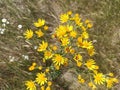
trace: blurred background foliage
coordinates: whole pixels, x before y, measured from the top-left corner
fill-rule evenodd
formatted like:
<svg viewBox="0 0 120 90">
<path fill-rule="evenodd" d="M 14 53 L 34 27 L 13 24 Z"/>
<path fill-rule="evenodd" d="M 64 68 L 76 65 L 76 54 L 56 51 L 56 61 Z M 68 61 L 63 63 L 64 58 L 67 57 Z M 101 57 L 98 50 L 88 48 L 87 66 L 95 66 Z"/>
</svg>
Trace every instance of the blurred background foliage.
<svg viewBox="0 0 120 90">
<path fill-rule="evenodd" d="M 100 67 L 101 71 L 105 73 L 108 72 L 113 72 L 118 79 L 120 79 L 120 0 L 0 0 L 0 20 L 5 17 L 10 23 L 10 24 L 6 26 L 6 30 L 4 34 L 0 36 L 0 90 L 25 90 L 24 82 L 23 81 L 27 80 L 29 75 L 29 78 L 33 78 L 28 72 L 27 68 L 31 65 L 32 61 L 39 60 L 39 56 L 37 52 L 35 54 L 35 51 L 32 45 L 24 40 L 23 33 L 26 29 L 33 28 L 33 22 L 37 20 L 39 18 L 43 18 L 47 21 L 47 25 L 51 28 L 48 34 L 48 40 L 49 38 L 49 34 L 53 32 L 55 27 L 59 24 L 59 16 L 60 14 L 70 10 L 74 13 L 79 13 L 83 19 L 90 19 L 93 23 L 93 28 L 89 31 L 91 40 L 95 43 L 94 44 L 97 54 L 93 57 L 95 59 L 97 63 Z M 120 84 L 118 84 L 112 89 L 115 90 L 120 90 Z M 23 55 L 27 55 L 29 56 L 29 60 L 25 60 L 22 56 Z M 20 29 L 17 27 L 20 23 L 23 27 L 24 28 Z M 10 62 L 10 57 L 14 57 L 14 61 Z M 2 25 L 1 20 L 0 22 L 0 26 Z M 58 88 L 54 90 L 59 90 Z M 86 90 L 88 90 L 87 87 Z M 62 89 L 65 90 L 67 89 Z M 104 89 L 99 89 L 102 90 Z"/>
</svg>

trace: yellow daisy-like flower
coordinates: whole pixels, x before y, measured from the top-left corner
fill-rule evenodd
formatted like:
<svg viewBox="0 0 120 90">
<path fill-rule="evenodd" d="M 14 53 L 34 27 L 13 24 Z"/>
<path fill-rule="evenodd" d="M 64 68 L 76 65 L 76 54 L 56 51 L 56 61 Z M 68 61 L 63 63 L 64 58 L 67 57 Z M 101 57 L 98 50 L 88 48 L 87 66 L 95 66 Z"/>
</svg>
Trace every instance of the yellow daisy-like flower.
<svg viewBox="0 0 120 90">
<path fill-rule="evenodd" d="M 50 80 L 48 83 L 48 86 L 51 86 L 52 84 L 52 82 Z"/>
<path fill-rule="evenodd" d="M 78 75 L 78 79 L 79 83 L 83 83 L 82 84 L 86 81 L 80 76 L 82 75 Z"/>
<path fill-rule="evenodd" d="M 81 67 L 82 63 L 81 61 L 76 61 L 78 67 Z"/>
<path fill-rule="evenodd" d="M 83 32 L 82 35 L 82 36 L 84 39 L 88 39 L 89 37 L 88 33 L 87 32 Z"/>
<path fill-rule="evenodd" d="M 93 24 L 92 23 L 88 23 L 87 26 L 88 28 L 92 28 Z"/>
<path fill-rule="evenodd" d="M 30 72 L 31 71 L 35 69 L 35 66 L 31 65 L 33 66 L 31 66 L 28 68 Z"/>
<path fill-rule="evenodd" d="M 40 66 L 38 68 L 39 70 L 43 70 L 41 69 L 44 67 Z"/>
<path fill-rule="evenodd" d="M 45 90 L 45 86 L 41 86 L 41 89 L 39 90 Z"/>
<path fill-rule="evenodd" d="M 64 23 L 68 21 L 69 19 L 69 15 L 67 14 L 62 14 L 60 17 L 61 23 Z"/>
<path fill-rule="evenodd" d="M 91 21 L 87 19 L 86 21 L 85 19 L 85 24 L 87 24 L 91 22 Z"/>
<path fill-rule="evenodd" d="M 67 25 L 65 29 L 66 29 L 67 32 L 69 32 L 73 31 L 73 26 L 71 25 Z"/>
<path fill-rule="evenodd" d="M 89 70 L 93 70 L 98 69 L 98 66 L 94 64 L 96 64 L 96 62 L 92 59 L 91 59 L 87 60 L 87 62 L 85 64 Z"/>
<path fill-rule="evenodd" d="M 86 49 L 88 50 L 88 54 L 91 56 L 93 56 L 95 54 L 95 50 L 94 47 L 90 47 L 92 48 Z"/>
<path fill-rule="evenodd" d="M 55 45 L 53 45 L 52 48 L 53 51 L 55 51 L 59 48 Z"/>
<path fill-rule="evenodd" d="M 44 58 L 46 59 L 50 59 L 53 55 L 51 51 L 45 51 L 44 54 Z"/>
<path fill-rule="evenodd" d="M 62 46 L 66 46 L 70 43 L 68 38 L 62 38 L 61 40 Z"/>
<path fill-rule="evenodd" d="M 78 47 L 84 46 L 83 45 L 83 41 L 81 36 L 77 38 L 77 43 Z"/>
<path fill-rule="evenodd" d="M 64 48 L 65 53 L 69 53 L 71 49 L 71 46 L 67 47 Z"/>
<path fill-rule="evenodd" d="M 97 87 L 92 83 L 94 82 L 90 82 L 89 81 L 88 86 L 92 88 L 92 90 L 96 90 Z"/>
<path fill-rule="evenodd" d="M 52 62 L 56 65 L 54 66 L 59 66 L 64 64 L 65 62 L 65 58 L 63 57 L 59 54 L 55 54 L 52 60 L 54 61 Z"/>
<path fill-rule="evenodd" d="M 114 83 L 112 78 L 110 78 L 106 80 L 107 86 L 107 88 L 111 88 L 113 86 L 113 82 Z"/>
<path fill-rule="evenodd" d="M 33 24 L 37 27 L 40 27 L 44 25 L 45 24 L 45 20 L 43 19 L 38 19 L 38 21 Z"/>
<path fill-rule="evenodd" d="M 82 61 L 82 55 L 80 54 L 75 54 L 74 58 L 72 58 L 76 61 Z"/>
<path fill-rule="evenodd" d="M 25 38 L 28 39 L 32 38 L 33 36 L 33 31 L 30 29 L 29 31 L 28 28 L 24 34 Z"/>
<path fill-rule="evenodd" d="M 36 90 L 36 87 L 33 81 L 32 80 L 30 81 L 26 81 L 25 84 L 27 86 L 27 90 Z"/>
<path fill-rule="evenodd" d="M 48 26 L 44 26 L 44 30 L 48 30 Z"/>
<path fill-rule="evenodd" d="M 104 75 L 101 73 L 96 73 L 94 76 L 94 80 L 95 84 L 101 85 L 99 84 L 104 84 L 105 80 L 106 80 Z"/>
<path fill-rule="evenodd" d="M 115 75 L 112 73 L 107 74 L 112 77 Z"/>
<path fill-rule="evenodd" d="M 45 73 L 37 73 L 37 76 L 36 81 L 39 85 L 40 83 L 40 86 L 45 85 L 43 84 L 47 83 L 48 78 L 47 80 Z"/>
<path fill-rule="evenodd" d="M 45 34 L 40 30 L 34 32 L 36 33 L 38 37 L 41 37 Z"/>
<path fill-rule="evenodd" d="M 87 40 L 84 40 L 82 44 L 82 48 L 91 49 L 89 48 L 93 47 L 92 42 L 88 42 Z"/>
<path fill-rule="evenodd" d="M 38 52 L 43 51 L 45 51 L 48 46 L 48 43 L 44 41 L 42 41 L 42 44 L 40 44 L 37 50 Z"/>
<path fill-rule="evenodd" d="M 66 35 L 66 27 L 62 25 L 60 25 L 56 30 L 56 34 L 58 38 L 61 38 Z"/>
<path fill-rule="evenodd" d="M 47 86 L 46 90 L 51 90 L 50 86 Z"/>
<path fill-rule="evenodd" d="M 76 38 L 77 34 L 77 32 L 75 31 L 71 31 L 70 34 L 71 37 Z"/>
<path fill-rule="evenodd" d="M 81 26 L 81 29 L 84 31 L 88 30 L 83 26 Z"/>
<path fill-rule="evenodd" d="M 37 65 L 34 61 L 32 64 L 32 66 L 36 66 Z"/>
<path fill-rule="evenodd" d="M 67 14 L 70 15 L 72 14 L 72 11 L 68 11 Z"/>
</svg>

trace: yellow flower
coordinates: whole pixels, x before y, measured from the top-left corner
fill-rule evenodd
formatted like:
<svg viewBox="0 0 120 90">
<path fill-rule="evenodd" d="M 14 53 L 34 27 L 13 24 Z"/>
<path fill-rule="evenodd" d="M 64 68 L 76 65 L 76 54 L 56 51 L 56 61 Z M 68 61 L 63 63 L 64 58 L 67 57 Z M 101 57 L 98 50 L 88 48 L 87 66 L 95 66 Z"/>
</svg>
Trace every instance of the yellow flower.
<svg viewBox="0 0 120 90">
<path fill-rule="evenodd" d="M 82 36 L 84 39 L 88 39 L 89 37 L 88 33 L 87 32 L 83 32 L 82 35 Z"/>
<path fill-rule="evenodd" d="M 112 73 L 107 74 L 112 77 L 113 76 L 115 75 Z"/>
<path fill-rule="evenodd" d="M 79 83 L 83 83 L 82 84 L 86 81 L 80 76 L 82 75 L 78 75 L 78 79 Z"/>
<path fill-rule="evenodd" d="M 33 81 L 26 81 L 25 84 L 27 86 L 27 90 L 36 90 L 36 87 Z"/>
<path fill-rule="evenodd" d="M 34 67 L 33 65 L 29 67 L 29 71 L 31 71 L 35 69 L 35 65 Z"/>
<path fill-rule="evenodd" d="M 62 37 L 66 35 L 66 27 L 62 25 L 60 25 L 56 30 L 56 34 L 58 38 L 64 38 Z"/>
<path fill-rule="evenodd" d="M 48 30 L 48 26 L 44 26 L 44 30 Z"/>
<path fill-rule="evenodd" d="M 71 31 L 70 34 L 71 37 L 76 38 L 77 34 L 77 32 L 75 31 Z"/>
<path fill-rule="evenodd" d="M 76 53 L 75 52 L 75 51 L 72 47 L 70 50 L 71 55 L 72 54 Z"/>
<path fill-rule="evenodd" d="M 87 19 L 86 21 L 85 19 L 85 24 L 87 24 L 91 22 L 91 21 Z"/>
<path fill-rule="evenodd" d="M 42 66 L 39 66 L 38 69 L 41 70 L 42 70 Z"/>
<path fill-rule="evenodd" d="M 52 60 L 53 60 L 53 63 L 57 66 L 63 65 L 65 62 L 65 58 L 63 57 L 59 54 L 55 54 L 55 55 Z"/>
<path fill-rule="evenodd" d="M 51 51 L 45 51 L 44 54 L 44 58 L 46 59 L 50 59 L 53 55 Z"/>
<path fill-rule="evenodd" d="M 34 62 L 33 61 L 32 66 L 36 66 L 36 63 Z"/>
<path fill-rule="evenodd" d="M 47 86 L 46 90 L 51 90 L 50 86 Z"/>
<path fill-rule="evenodd" d="M 87 60 L 87 62 L 85 64 L 89 70 L 93 70 L 98 69 L 98 66 L 94 64 L 96 64 L 96 62 L 92 59 L 91 59 Z"/>
<path fill-rule="evenodd" d="M 88 23 L 87 26 L 88 28 L 92 28 L 93 24 L 92 23 Z"/>
<path fill-rule="evenodd" d="M 109 78 L 106 80 L 107 86 L 107 88 L 112 88 L 112 87 L 114 83 L 118 83 L 118 80 L 115 78 Z"/>
<path fill-rule="evenodd" d="M 81 26 L 81 29 L 84 31 L 86 31 L 86 28 L 83 26 Z"/>
<path fill-rule="evenodd" d="M 64 49 L 65 53 L 69 53 L 71 48 L 72 47 L 65 47 Z"/>
<path fill-rule="evenodd" d="M 92 83 L 94 82 L 89 82 L 88 85 L 90 87 L 92 87 L 92 90 L 96 90 L 96 86 Z"/>
<path fill-rule="evenodd" d="M 53 47 L 52 45 L 52 50 L 56 51 L 58 49 L 56 45 L 54 45 Z"/>
<path fill-rule="evenodd" d="M 69 19 L 69 15 L 67 14 L 62 14 L 60 17 L 61 23 L 64 23 L 68 21 Z"/>
<path fill-rule="evenodd" d="M 41 90 L 45 90 L 45 87 L 43 86 L 41 86 Z"/>
<path fill-rule="evenodd" d="M 66 46 L 70 43 L 68 38 L 62 38 L 61 40 L 62 46 Z"/>
<path fill-rule="evenodd" d="M 101 73 L 96 73 L 94 76 L 94 80 L 95 84 L 101 85 L 99 84 L 104 84 L 105 80 L 105 76 Z"/>
<path fill-rule="evenodd" d="M 52 84 L 52 82 L 50 80 L 48 83 L 48 86 L 51 86 Z"/>
<path fill-rule="evenodd" d="M 92 48 L 86 49 L 88 50 L 88 54 L 91 56 L 93 56 L 95 54 L 95 50 L 94 47 L 90 47 Z"/>
<path fill-rule="evenodd" d="M 87 40 L 84 40 L 82 44 L 82 48 L 91 49 L 89 48 L 93 47 L 92 42 L 88 42 Z"/>
<path fill-rule="evenodd" d="M 82 63 L 83 62 L 77 61 L 77 66 L 80 67 L 81 67 Z"/>
<path fill-rule="evenodd" d="M 36 22 L 33 24 L 37 27 L 40 27 L 44 25 L 45 24 L 45 20 L 43 19 L 38 19 L 38 22 Z"/>
<path fill-rule="evenodd" d="M 71 25 L 67 25 L 65 29 L 66 29 L 67 32 L 69 32 L 73 31 L 73 26 Z"/>
<path fill-rule="evenodd" d="M 33 31 L 30 29 L 29 31 L 28 28 L 24 34 L 26 39 L 29 39 L 33 37 Z"/>
<path fill-rule="evenodd" d="M 74 58 L 72 58 L 76 61 L 82 61 L 82 55 L 80 54 L 75 54 Z"/>
<path fill-rule="evenodd" d="M 75 23 L 78 25 L 82 24 L 81 23 L 81 17 L 80 19 L 79 14 L 75 14 L 74 19 Z"/>
<path fill-rule="evenodd" d="M 47 73 L 51 70 L 48 68 L 46 68 L 45 71 Z"/>
<path fill-rule="evenodd" d="M 67 14 L 70 15 L 72 14 L 72 11 L 68 11 Z"/>
<path fill-rule="evenodd" d="M 48 43 L 44 41 L 42 41 L 42 44 L 40 44 L 37 50 L 37 51 L 41 52 L 39 51 L 45 51 L 48 46 Z"/>
<path fill-rule="evenodd" d="M 47 83 L 47 79 L 45 73 L 37 73 L 37 75 L 36 82 L 42 86 L 43 85 L 46 83 Z"/>
<path fill-rule="evenodd" d="M 40 30 L 34 32 L 36 33 L 38 37 L 41 37 L 45 34 Z"/>
<path fill-rule="evenodd" d="M 78 47 L 84 46 L 83 45 L 82 37 L 81 36 L 77 38 L 77 43 Z"/>
</svg>

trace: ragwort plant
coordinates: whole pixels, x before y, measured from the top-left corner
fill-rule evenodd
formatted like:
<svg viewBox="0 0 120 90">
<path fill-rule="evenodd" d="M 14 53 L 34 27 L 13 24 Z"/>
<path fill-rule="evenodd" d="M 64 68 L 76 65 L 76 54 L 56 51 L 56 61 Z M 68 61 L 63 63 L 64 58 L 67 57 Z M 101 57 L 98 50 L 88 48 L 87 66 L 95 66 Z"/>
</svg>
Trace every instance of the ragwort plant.
<svg viewBox="0 0 120 90">
<path fill-rule="evenodd" d="M 94 59 L 92 59 L 92 57 L 95 53 L 95 49 L 93 45 L 92 41 L 90 41 L 88 32 L 90 28 L 92 28 L 93 25 L 91 21 L 87 19 L 88 20 L 82 20 L 82 19 L 79 14 L 74 14 L 70 11 L 67 11 L 69 12 L 60 15 L 60 23 L 51 36 L 51 38 L 55 40 L 55 43 L 50 44 L 47 38 L 45 37 L 44 37 L 49 28 L 46 24 L 46 21 L 43 19 L 38 19 L 38 21 L 33 23 L 36 29 L 37 30 L 32 30 L 30 29 L 25 31 L 24 35 L 27 40 L 33 38 L 38 38 L 40 39 L 40 43 L 38 47 L 37 48 L 37 52 L 39 52 L 42 59 L 43 65 L 38 65 L 37 63 L 33 62 L 31 66 L 28 68 L 30 72 L 37 69 L 38 71 L 36 74 L 36 78 L 33 80 L 29 80 L 25 82 L 25 84 L 27 88 L 27 90 L 37 90 L 37 88 L 40 88 L 40 90 L 52 90 L 51 86 L 52 86 L 53 83 L 52 82 L 54 78 L 53 74 L 55 71 L 59 71 L 65 69 L 65 68 L 70 66 L 72 63 L 72 67 L 74 67 L 78 73 L 77 78 L 78 76 L 78 81 L 81 85 L 87 83 L 87 86 L 91 88 L 92 90 L 97 89 L 98 86 L 101 85 L 105 86 L 108 88 L 112 88 L 115 83 L 118 83 L 118 80 L 114 77 L 113 73 L 103 74 L 104 73 L 100 72 L 99 67 L 96 63 Z M 88 78 L 83 78 L 82 73 L 84 73 L 86 74 Z M 47 65 L 47 63 L 49 60 L 49 65 Z M 56 78 L 58 77 L 57 75 Z"/>
</svg>

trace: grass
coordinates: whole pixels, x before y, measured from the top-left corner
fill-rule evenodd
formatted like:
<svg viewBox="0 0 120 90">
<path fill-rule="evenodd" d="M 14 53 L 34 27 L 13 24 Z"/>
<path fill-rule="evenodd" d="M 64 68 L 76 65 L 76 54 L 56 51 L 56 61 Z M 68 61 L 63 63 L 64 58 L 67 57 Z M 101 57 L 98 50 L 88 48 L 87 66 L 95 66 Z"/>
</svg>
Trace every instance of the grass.
<svg viewBox="0 0 120 90">
<path fill-rule="evenodd" d="M 0 90 L 25 90 L 24 82 L 22 81 L 28 80 L 28 75 L 30 76 L 27 69 L 31 62 L 37 59 L 39 59 L 37 53 L 34 53 L 34 51 L 33 46 L 23 40 L 23 32 L 28 28 L 34 28 L 31 24 L 39 18 L 41 17 L 46 19 L 48 21 L 47 24 L 51 29 L 51 30 L 48 34 L 52 32 L 54 27 L 59 24 L 59 19 L 58 21 L 59 14 L 69 10 L 71 10 L 76 13 L 78 13 L 85 19 L 87 18 L 92 20 L 94 25 L 93 29 L 90 32 L 90 34 L 91 40 L 95 40 L 98 42 L 94 43 L 94 44 L 97 54 L 93 57 L 97 62 L 101 68 L 101 69 L 104 73 L 109 72 L 114 72 L 116 77 L 120 78 L 120 58 L 119 60 L 120 54 L 120 34 L 116 34 L 116 33 L 120 33 L 120 4 L 120 0 L 67 0 L 16 0 L 0 0 L 0 20 L 3 18 L 7 18 L 11 24 L 7 25 L 5 34 L 1 35 L 0 36 Z M 29 55 L 30 61 L 24 60 L 21 55 Z M 13 62 L 9 62 L 10 59 L 9 56 L 15 57 L 15 61 Z M 20 30 L 16 27 L 20 24 L 24 25 L 23 26 L 23 29 Z M 113 90 L 117 90 L 118 89 L 120 84 L 117 84 Z"/>
</svg>

